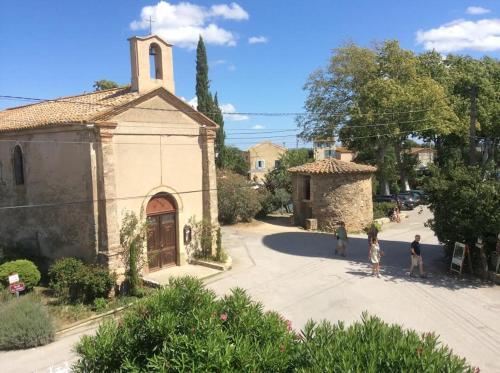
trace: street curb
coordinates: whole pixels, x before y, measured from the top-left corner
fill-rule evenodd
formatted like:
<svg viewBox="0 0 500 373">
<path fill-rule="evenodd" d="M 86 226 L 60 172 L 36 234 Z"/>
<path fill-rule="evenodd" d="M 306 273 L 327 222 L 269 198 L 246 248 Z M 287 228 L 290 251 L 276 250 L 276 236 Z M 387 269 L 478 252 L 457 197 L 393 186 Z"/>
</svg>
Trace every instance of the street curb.
<svg viewBox="0 0 500 373">
<path fill-rule="evenodd" d="M 55 332 L 55 335 L 58 336 L 74 330 L 80 327 L 91 324 L 97 322 L 106 317 L 111 316 L 122 311 L 127 308 L 134 304 L 136 302 L 132 302 L 127 305 L 116 308 L 101 314 L 94 315 L 86 319 L 78 321 L 66 327 Z"/>
</svg>

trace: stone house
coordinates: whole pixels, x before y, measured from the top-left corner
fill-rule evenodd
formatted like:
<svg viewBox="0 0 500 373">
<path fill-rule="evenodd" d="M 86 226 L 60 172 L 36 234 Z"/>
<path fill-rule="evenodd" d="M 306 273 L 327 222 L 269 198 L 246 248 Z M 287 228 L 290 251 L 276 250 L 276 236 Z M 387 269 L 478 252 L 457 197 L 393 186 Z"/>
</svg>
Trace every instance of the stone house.
<svg viewBox="0 0 500 373">
<path fill-rule="evenodd" d="M 246 160 L 249 165 L 249 178 L 254 181 L 263 182 L 266 174 L 274 169 L 279 163 L 280 157 L 286 152 L 286 148 L 268 141 L 264 141 L 249 148 L 245 154 Z"/>
<path fill-rule="evenodd" d="M 335 139 L 331 138 L 325 138 L 327 139 L 320 138 L 322 139 L 314 139 L 313 144 L 313 152 L 315 160 L 321 160 L 329 158 L 334 158 L 340 160 L 349 162 L 353 160 L 355 156 L 354 152 L 344 147 L 335 145 Z"/>
<path fill-rule="evenodd" d="M 416 169 L 426 169 L 431 165 L 434 163 L 434 157 L 436 152 L 435 150 L 431 148 L 417 147 L 413 147 L 409 150 L 409 154 L 415 157 L 417 161 Z"/>
<path fill-rule="evenodd" d="M 292 176 L 292 198 L 294 210 L 294 223 L 305 227 L 308 219 L 313 219 L 312 226 L 316 224 L 319 229 L 329 231 L 333 230 L 339 221 L 344 221 L 348 231 L 360 231 L 373 221 L 372 184 L 371 179 L 376 167 L 338 160 L 334 158 L 328 158 L 288 169 Z"/>
<path fill-rule="evenodd" d="M 147 261 L 144 272 L 185 264 L 188 254 L 183 235 L 184 228 L 192 217 L 217 222 L 217 200 L 214 146 L 217 125 L 175 95 L 172 53 L 172 47 L 156 35 L 129 38 L 132 77 L 130 86 L 49 100 L 10 109 L 0 112 L 0 246 L 20 244 L 48 258 L 75 257 L 104 264 L 121 275 L 124 269 L 119 232 L 124 213 L 132 212 L 148 223 L 147 245 L 143 254 Z"/>
</svg>

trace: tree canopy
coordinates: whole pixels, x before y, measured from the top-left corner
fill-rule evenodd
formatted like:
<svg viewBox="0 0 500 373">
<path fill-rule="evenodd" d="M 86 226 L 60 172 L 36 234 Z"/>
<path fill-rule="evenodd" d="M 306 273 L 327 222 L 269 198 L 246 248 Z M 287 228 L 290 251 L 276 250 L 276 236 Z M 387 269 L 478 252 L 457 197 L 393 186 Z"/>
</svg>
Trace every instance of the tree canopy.
<svg viewBox="0 0 500 373">
<path fill-rule="evenodd" d="M 102 79 L 94 82 L 93 87 L 95 91 L 99 91 L 108 89 L 117 88 L 119 87 L 119 84 L 113 81 L 109 80 Z"/>
</svg>

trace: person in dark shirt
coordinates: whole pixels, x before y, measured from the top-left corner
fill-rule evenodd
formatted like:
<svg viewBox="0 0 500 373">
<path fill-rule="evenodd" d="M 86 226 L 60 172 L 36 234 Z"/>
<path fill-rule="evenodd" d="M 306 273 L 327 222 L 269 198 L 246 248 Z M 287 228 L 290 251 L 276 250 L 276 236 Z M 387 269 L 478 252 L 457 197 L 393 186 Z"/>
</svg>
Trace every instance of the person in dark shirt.
<svg viewBox="0 0 500 373">
<path fill-rule="evenodd" d="M 418 266 L 419 268 L 420 277 L 424 277 L 423 264 L 422 256 L 421 254 L 420 239 L 420 235 L 416 235 L 414 240 L 411 244 L 411 259 L 410 276 L 413 276 L 413 271 L 414 267 Z"/>
</svg>

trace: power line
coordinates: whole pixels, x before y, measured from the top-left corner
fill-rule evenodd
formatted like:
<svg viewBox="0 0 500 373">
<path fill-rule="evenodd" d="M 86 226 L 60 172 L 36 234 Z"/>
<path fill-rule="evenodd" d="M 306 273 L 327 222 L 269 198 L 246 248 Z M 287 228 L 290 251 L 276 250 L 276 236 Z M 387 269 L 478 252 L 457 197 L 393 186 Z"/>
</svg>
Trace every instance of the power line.
<svg viewBox="0 0 500 373">
<path fill-rule="evenodd" d="M 130 103 L 118 105 L 99 103 L 93 103 L 66 98 L 49 99 L 7 95 L 0 95 L 0 99 L 10 100 L 34 101 L 37 103 L 51 102 L 72 103 L 83 105 L 116 108 L 126 108 L 142 110 L 163 111 L 172 112 L 195 113 L 201 113 L 194 109 L 190 110 L 155 108 L 142 108 L 134 106 Z M 406 114 L 422 112 L 432 110 L 440 106 L 435 106 L 406 111 L 375 113 L 326 113 L 325 115 L 329 117 L 360 116 L 379 116 L 401 114 Z M 227 112 L 222 111 L 222 114 L 227 115 L 237 115 L 260 116 L 298 116 L 309 115 L 312 113 L 302 112 Z M 213 114 L 214 112 L 208 112 Z"/>
</svg>

